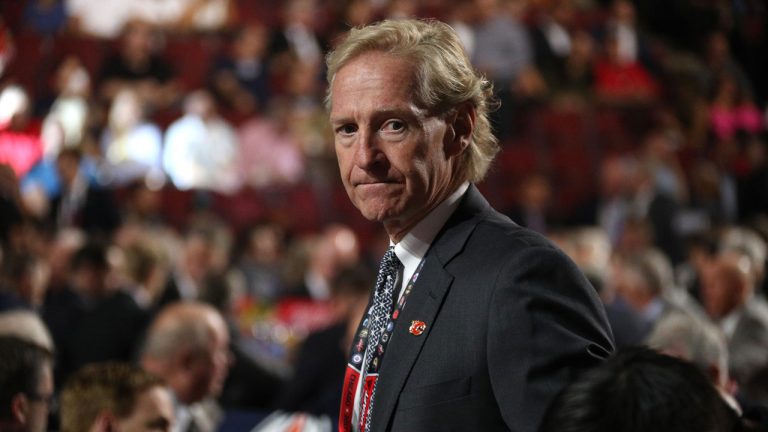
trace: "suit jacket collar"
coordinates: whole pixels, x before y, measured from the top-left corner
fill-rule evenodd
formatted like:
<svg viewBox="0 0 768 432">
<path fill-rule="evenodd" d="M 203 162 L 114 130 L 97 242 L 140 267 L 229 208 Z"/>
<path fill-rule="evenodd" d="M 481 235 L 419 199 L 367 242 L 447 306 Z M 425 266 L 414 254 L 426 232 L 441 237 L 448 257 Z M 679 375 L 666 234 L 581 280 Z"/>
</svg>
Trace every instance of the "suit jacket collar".
<svg viewBox="0 0 768 432">
<path fill-rule="evenodd" d="M 380 373 L 381 379 L 377 384 L 373 413 L 371 421 L 371 430 L 387 430 L 399 396 L 410 372 L 429 334 L 431 327 L 454 278 L 445 268 L 450 261 L 462 252 L 469 237 L 483 216 L 493 210 L 474 185 L 471 184 L 460 205 L 437 236 L 425 257 L 425 262 L 417 281 L 397 322 Z M 427 327 L 423 334 L 416 336 L 408 332 L 411 322 L 416 320 L 425 322 Z"/>
</svg>

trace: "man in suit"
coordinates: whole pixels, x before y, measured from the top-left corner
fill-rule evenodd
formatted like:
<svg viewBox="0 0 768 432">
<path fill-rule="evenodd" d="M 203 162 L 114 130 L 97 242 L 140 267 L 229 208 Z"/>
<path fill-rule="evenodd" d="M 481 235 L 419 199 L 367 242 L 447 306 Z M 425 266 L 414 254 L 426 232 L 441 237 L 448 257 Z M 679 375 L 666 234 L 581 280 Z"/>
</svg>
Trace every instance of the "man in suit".
<svg viewBox="0 0 768 432">
<path fill-rule="evenodd" d="M 390 248 L 385 255 L 370 306 L 354 338 L 343 390 L 339 430 L 430 430 L 537 431 L 550 401 L 576 373 L 598 363 L 613 351 L 612 336 L 597 294 L 572 262 L 545 238 L 516 224 L 490 207 L 473 184 L 483 178 L 498 148 L 487 117 L 493 86 L 472 68 L 454 30 L 439 21 L 385 21 L 353 31 L 328 57 L 328 103 L 342 181 L 351 200 L 366 218 L 382 223 L 390 239 Z"/>
</svg>

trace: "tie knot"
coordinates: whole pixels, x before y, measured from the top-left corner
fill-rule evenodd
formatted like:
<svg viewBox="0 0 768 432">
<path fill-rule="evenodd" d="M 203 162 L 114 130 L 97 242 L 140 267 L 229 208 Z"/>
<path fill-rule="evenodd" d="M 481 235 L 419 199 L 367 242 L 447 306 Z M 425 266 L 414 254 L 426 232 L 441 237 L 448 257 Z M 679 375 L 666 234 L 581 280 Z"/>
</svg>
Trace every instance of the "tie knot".
<svg viewBox="0 0 768 432">
<path fill-rule="evenodd" d="M 380 269 L 385 273 L 393 272 L 399 266 L 400 262 L 394 250 L 394 246 L 390 246 L 387 251 L 382 258 L 380 266 Z"/>
</svg>

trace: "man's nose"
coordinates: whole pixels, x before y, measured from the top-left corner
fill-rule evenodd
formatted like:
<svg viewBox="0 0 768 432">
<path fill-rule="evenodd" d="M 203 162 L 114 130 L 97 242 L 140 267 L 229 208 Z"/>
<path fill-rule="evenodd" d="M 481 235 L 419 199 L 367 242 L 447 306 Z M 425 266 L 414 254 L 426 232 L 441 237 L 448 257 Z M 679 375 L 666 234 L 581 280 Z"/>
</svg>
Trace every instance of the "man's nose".
<svg viewBox="0 0 768 432">
<path fill-rule="evenodd" d="M 383 162 L 385 157 L 376 138 L 376 134 L 369 131 L 361 131 L 358 136 L 355 153 L 355 162 L 357 166 L 363 169 L 368 170 Z"/>
</svg>

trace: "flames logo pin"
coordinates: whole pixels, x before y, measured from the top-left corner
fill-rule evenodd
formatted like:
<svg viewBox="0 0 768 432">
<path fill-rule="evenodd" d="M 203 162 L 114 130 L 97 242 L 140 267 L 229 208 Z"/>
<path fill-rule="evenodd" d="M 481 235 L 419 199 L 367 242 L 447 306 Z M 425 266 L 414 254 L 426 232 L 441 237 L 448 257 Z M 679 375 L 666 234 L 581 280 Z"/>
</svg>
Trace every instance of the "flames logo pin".
<svg viewBox="0 0 768 432">
<path fill-rule="evenodd" d="M 413 320 L 410 325 L 409 330 L 410 333 L 416 336 L 418 336 L 422 334 L 426 329 L 427 325 L 425 322 L 417 320 Z"/>
</svg>

